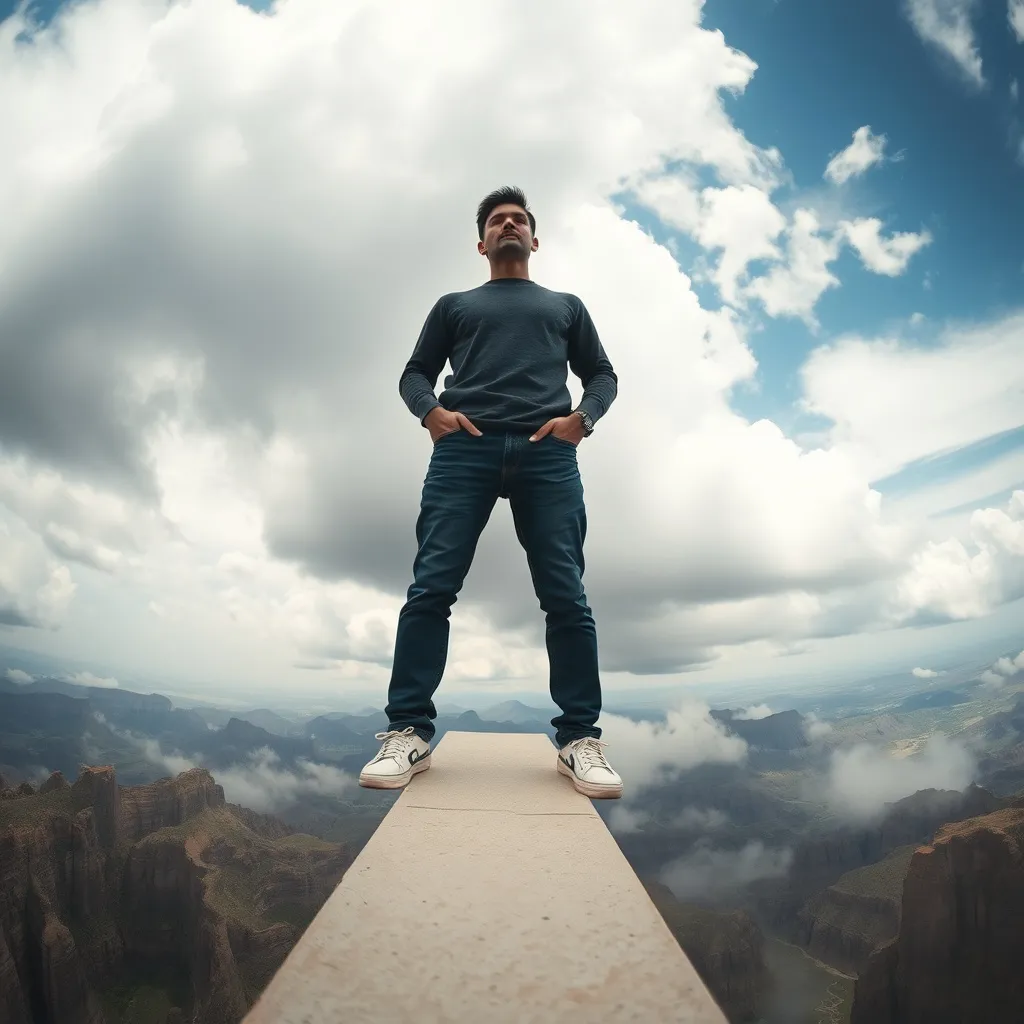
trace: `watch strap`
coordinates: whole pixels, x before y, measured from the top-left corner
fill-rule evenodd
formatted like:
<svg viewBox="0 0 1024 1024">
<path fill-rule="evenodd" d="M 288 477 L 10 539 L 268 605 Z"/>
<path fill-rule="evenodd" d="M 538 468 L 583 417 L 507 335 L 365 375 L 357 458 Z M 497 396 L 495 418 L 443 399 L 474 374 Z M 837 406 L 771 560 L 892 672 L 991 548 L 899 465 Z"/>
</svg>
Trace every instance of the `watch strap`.
<svg viewBox="0 0 1024 1024">
<path fill-rule="evenodd" d="M 573 412 L 582 420 L 584 431 L 584 436 L 589 436 L 593 431 L 594 427 L 593 422 L 589 414 L 585 410 L 577 409 Z"/>
</svg>

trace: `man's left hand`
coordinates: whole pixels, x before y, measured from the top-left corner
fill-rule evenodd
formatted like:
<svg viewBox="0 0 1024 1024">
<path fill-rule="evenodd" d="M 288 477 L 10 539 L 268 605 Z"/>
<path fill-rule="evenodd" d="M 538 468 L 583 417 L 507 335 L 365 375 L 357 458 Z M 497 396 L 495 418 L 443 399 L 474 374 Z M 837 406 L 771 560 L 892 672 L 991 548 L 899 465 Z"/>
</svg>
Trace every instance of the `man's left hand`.
<svg viewBox="0 0 1024 1024">
<path fill-rule="evenodd" d="M 579 415 L 571 414 L 567 416 L 554 418 L 546 422 L 529 440 L 533 442 L 538 441 L 551 432 L 556 436 L 573 444 L 578 445 L 585 435 L 582 420 Z"/>
</svg>

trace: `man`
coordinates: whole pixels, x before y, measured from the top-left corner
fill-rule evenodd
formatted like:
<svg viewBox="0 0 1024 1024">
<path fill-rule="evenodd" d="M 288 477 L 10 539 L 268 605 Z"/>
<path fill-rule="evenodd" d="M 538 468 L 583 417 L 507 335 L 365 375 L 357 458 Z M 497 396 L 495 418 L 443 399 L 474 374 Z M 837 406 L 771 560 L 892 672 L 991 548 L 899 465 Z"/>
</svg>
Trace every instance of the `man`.
<svg viewBox="0 0 1024 1024">
<path fill-rule="evenodd" d="M 554 719 L 558 771 L 570 777 L 578 791 L 595 798 L 621 797 L 623 781 L 606 760 L 597 723 L 601 708 L 596 629 L 582 583 L 586 516 L 576 450 L 617 395 L 617 378 L 585 306 L 575 295 L 548 290 L 529 279 L 529 254 L 538 250 L 535 219 L 521 190 L 507 186 L 486 196 L 477 210 L 478 252 L 490 261 L 490 280 L 477 288 L 443 295 L 430 311 L 398 387 L 409 410 L 429 432 L 434 446 L 422 492 L 412 584 L 400 613 L 387 709 L 389 725 L 377 756 L 361 771 L 360 784 L 372 788 L 401 789 L 415 773 L 428 769 L 436 712 L 432 699 L 447 661 L 450 609 L 470 567 L 480 535 L 499 496 L 509 500 L 518 539 L 525 550 L 537 598 L 545 614 L 551 697 L 563 713 Z M 575 411 L 566 384 L 568 365 L 581 380 L 585 391 Z M 448 359 L 453 369 L 439 398 L 433 393 L 436 379 Z"/>
</svg>

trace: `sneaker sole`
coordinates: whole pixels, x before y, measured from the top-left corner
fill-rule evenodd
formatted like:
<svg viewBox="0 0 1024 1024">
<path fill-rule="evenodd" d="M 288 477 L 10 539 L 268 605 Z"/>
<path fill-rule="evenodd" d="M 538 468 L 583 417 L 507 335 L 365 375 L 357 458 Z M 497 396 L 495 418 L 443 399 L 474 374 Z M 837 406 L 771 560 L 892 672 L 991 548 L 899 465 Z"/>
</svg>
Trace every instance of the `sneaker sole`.
<svg viewBox="0 0 1024 1024">
<path fill-rule="evenodd" d="M 360 774 L 359 779 L 359 785 L 365 788 L 382 789 L 402 789 L 410 782 L 413 775 L 426 770 L 430 767 L 430 754 L 416 762 L 407 772 L 400 775 L 384 777 Z"/>
<path fill-rule="evenodd" d="M 596 799 L 616 799 L 622 796 L 623 788 L 621 784 L 605 786 L 592 783 L 587 783 L 579 779 L 561 760 L 557 760 L 556 765 L 558 772 L 568 777 L 572 780 L 575 789 L 583 795 Z"/>
</svg>

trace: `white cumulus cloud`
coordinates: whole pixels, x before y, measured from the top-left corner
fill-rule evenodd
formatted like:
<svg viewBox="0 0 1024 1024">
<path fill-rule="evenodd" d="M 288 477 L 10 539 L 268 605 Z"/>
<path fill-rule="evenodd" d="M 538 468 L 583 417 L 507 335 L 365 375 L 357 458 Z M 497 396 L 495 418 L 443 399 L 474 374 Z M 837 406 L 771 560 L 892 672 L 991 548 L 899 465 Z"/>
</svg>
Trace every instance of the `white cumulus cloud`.
<svg viewBox="0 0 1024 1024">
<path fill-rule="evenodd" d="M 719 849 L 711 845 L 709 841 L 701 841 L 688 853 L 662 869 L 660 879 L 680 899 L 715 899 L 759 879 L 783 877 L 788 871 L 792 858 L 791 849 L 767 847 L 760 841 L 751 841 L 738 850 Z"/>
<path fill-rule="evenodd" d="M 1024 42 L 1024 0 L 1008 0 L 1008 20 L 1018 42 Z M 1016 79 L 1013 84 L 1016 85 Z"/>
<path fill-rule="evenodd" d="M 859 821 L 868 820 L 882 812 L 885 805 L 927 788 L 961 790 L 971 783 L 976 766 L 973 759 L 964 746 L 939 733 L 930 738 L 921 752 L 913 756 L 895 757 L 884 749 L 868 744 L 860 744 L 848 749 L 833 751 L 827 782 L 827 799 L 834 812 L 845 818 Z"/>
<path fill-rule="evenodd" d="M 0 626 L 27 626 L 53 629 L 60 625 L 68 611 L 76 586 L 67 567 L 55 561 L 44 548 L 39 538 L 17 521 L 10 522 L 3 518 L 3 509 L 0 505 Z"/>
<path fill-rule="evenodd" d="M 1022 425 L 1020 394 L 1024 384 L 1024 315 L 1013 313 L 986 324 L 948 326 L 926 347 L 897 336 L 863 338 L 851 333 L 815 350 L 801 369 L 805 408 L 833 422 L 828 434 L 833 447 L 845 452 L 875 479 L 894 473 L 911 462 L 954 450 Z"/>
<path fill-rule="evenodd" d="M 802 318 L 813 327 L 817 322 L 813 314 L 814 306 L 825 291 L 839 285 L 839 278 L 827 268 L 839 255 L 839 242 L 835 236 L 822 234 L 819 219 L 812 209 L 798 209 L 786 233 L 785 261 L 770 268 L 766 274 L 753 280 L 746 290 L 748 295 L 759 300 L 771 317 L 790 316 Z"/>
<path fill-rule="evenodd" d="M 982 61 L 972 20 L 979 6 L 977 0 L 904 0 L 910 22 L 920 38 L 952 61 L 967 80 L 978 87 L 984 84 Z"/>
<path fill-rule="evenodd" d="M 893 277 L 901 275 L 905 271 L 912 256 L 932 242 L 931 234 L 927 230 L 919 232 L 898 232 L 886 237 L 882 236 L 883 224 L 878 218 L 859 218 L 840 222 L 840 229 L 857 253 L 866 268 L 875 273 Z"/>
<path fill-rule="evenodd" d="M 978 509 L 970 517 L 970 540 L 966 543 L 955 537 L 940 541 L 930 541 L 912 557 L 909 570 L 898 582 L 894 599 L 893 613 L 897 621 L 922 620 L 955 620 L 977 618 L 990 612 L 999 605 L 1024 596 L 1024 491 L 1015 491 L 1005 510 L 994 508 Z"/>
<path fill-rule="evenodd" d="M 770 199 L 770 188 L 748 183 L 698 191 L 694 185 L 677 175 L 669 177 L 650 178 L 642 182 L 637 189 L 637 197 L 666 223 L 687 232 L 709 252 L 720 254 L 711 276 L 725 302 L 736 305 L 744 302 L 740 286 L 745 281 L 748 265 L 755 260 L 781 260 L 783 255 L 775 241 L 787 226 L 786 218 Z"/>
<path fill-rule="evenodd" d="M 814 743 L 833 733 L 833 728 L 830 723 L 821 719 L 813 712 L 809 712 L 803 716 L 803 727 L 805 735 L 810 743 Z"/>
<path fill-rule="evenodd" d="M 1013 658 L 1004 656 L 998 659 L 987 669 L 980 674 L 979 680 L 991 689 L 999 690 L 1008 682 L 1013 680 L 1024 672 L 1024 649 Z"/>
<path fill-rule="evenodd" d="M 506 181 L 523 185 L 540 220 L 534 279 L 586 301 L 624 386 L 607 420 L 579 453 L 589 498 L 588 591 L 600 613 L 602 656 L 611 673 L 660 674 L 712 662 L 752 643 L 776 653 L 808 638 L 856 628 L 867 602 L 861 590 L 891 576 L 906 555 L 905 528 L 887 517 L 862 451 L 875 440 L 877 379 L 856 382 L 855 411 L 854 444 L 839 430 L 808 450 L 771 419 L 748 420 L 732 404 L 737 386 L 756 386 L 758 365 L 748 338 L 762 314 L 814 320 L 815 303 L 839 282 L 832 265 L 849 239 L 808 202 L 787 219 L 773 195 L 789 178 L 780 152 L 754 144 L 731 120 L 725 100 L 751 86 L 756 63 L 702 24 L 701 2 L 533 0 L 496 34 L 500 4 L 402 1 L 361 7 L 311 0 L 257 13 L 238 3 L 97 2 L 62 6 L 50 27 L 37 31 L 16 13 L 0 31 L 0 136 L 12 158 L 0 161 L 0 264 L 4 269 L 0 371 L 0 622 L 61 628 L 66 650 L 107 647 L 120 660 L 252 689 L 385 687 L 397 618 L 415 557 L 414 525 L 429 442 L 397 397 L 397 378 L 435 297 L 482 280 L 473 216 L 479 197 Z M 546 673 L 542 619 L 507 507 L 498 505 L 454 614 L 447 678 L 503 687 L 541 686 Z M 686 266 L 619 207 L 618 194 L 652 206 L 667 225 L 694 237 L 727 307 L 702 307 Z M 974 429 L 976 390 L 966 385 L 956 399 L 925 406 L 956 444 Z M 494 75 L 508 51 L 525 54 L 516 75 Z M 875 264 L 905 258 L 879 233 Z M 393 273 L 416 250 L 416 274 Z M 999 417 L 988 393 L 984 425 Z"/>
<path fill-rule="evenodd" d="M 837 184 L 843 184 L 851 178 L 859 175 L 883 160 L 885 147 L 887 140 L 885 134 L 873 134 L 869 125 L 856 128 L 850 145 L 832 157 L 825 169 L 824 177 Z"/>
<path fill-rule="evenodd" d="M 737 712 L 733 717 L 737 720 L 759 720 L 768 717 L 774 713 L 772 709 L 766 704 L 760 704 L 750 706 Z"/>
<path fill-rule="evenodd" d="M 703 763 L 736 763 L 746 757 L 747 745 L 742 739 L 729 735 L 719 723 L 711 717 L 709 706 L 696 701 L 687 701 L 677 708 L 668 711 L 664 722 L 638 721 L 622 716 L 611 714 L 601 716 L 602 736 L 610 745 L 609 755 L 622 777 L 629 793 L 667 781 L 680 773 Z"/>
<path fill-rule="evenodd" d="M 223 787 L 226 799 L 261 813 L 271 813 L 293 804 L 307 794 L 339 796 L 358 784 L 353 777 L 335 766 L 299 758 L 292 767 L 284 765 L 279 756 L 270 747 L 249 751 L 244 761 L 233 764 L 225 769 L 210 770 L 216 782 Z M 200 759 L 195 755 L 190 757 L 177 752 L 165 751 L 158 740 L 109 726 L 101 714 L 95 713 L 97 720 L 106 724 L 118 735 L 135 745 L 147 760 L 174 775 L 198 766 Z"/>
<path fill-rule="evenodd" d="M 937 677 L 940 673 L 931 669 L 920 667 L 916 667 L 912 669 L 912 674 L 916 677 L 922 679 L 931 679 Z"/>
<path fill-rule="evenodd" d="M 697 830 L 708 832 L 718 830 L 729 822 L 728 815 L 716 808 L 703 808 L 690 806 L 683 809 L 668 819 L 658 818 L 658 827 Z M 615 834 L 626 834 L 638 831 L 654 821 L 654 815 L 649 811 L 620 801 L 609 811 L 608 826 Z"/>
<path fill-rule="evenodd" d="M 119 687 L 119 683 L 117 679 L 113 677 L 101 677 L 87 671 L 81 671 L 65 677 L 67 681 L 81 686 L 103 688 L 115 688 Z"/>
<path fill-rule="evenodd" d="M 295 803 L 305 794 L 339 796 L 357 786 L 357 780 L 335 766 L 299 759 L 293 770 L 283 767 L 279 757 L 273 751 L 264 748 L 251 754 L 247 762 L 216 771 L 213 776 L 223 788 L 228 802 L 237 803 L 263 813 L 269 813 Z"/>
</svg>

